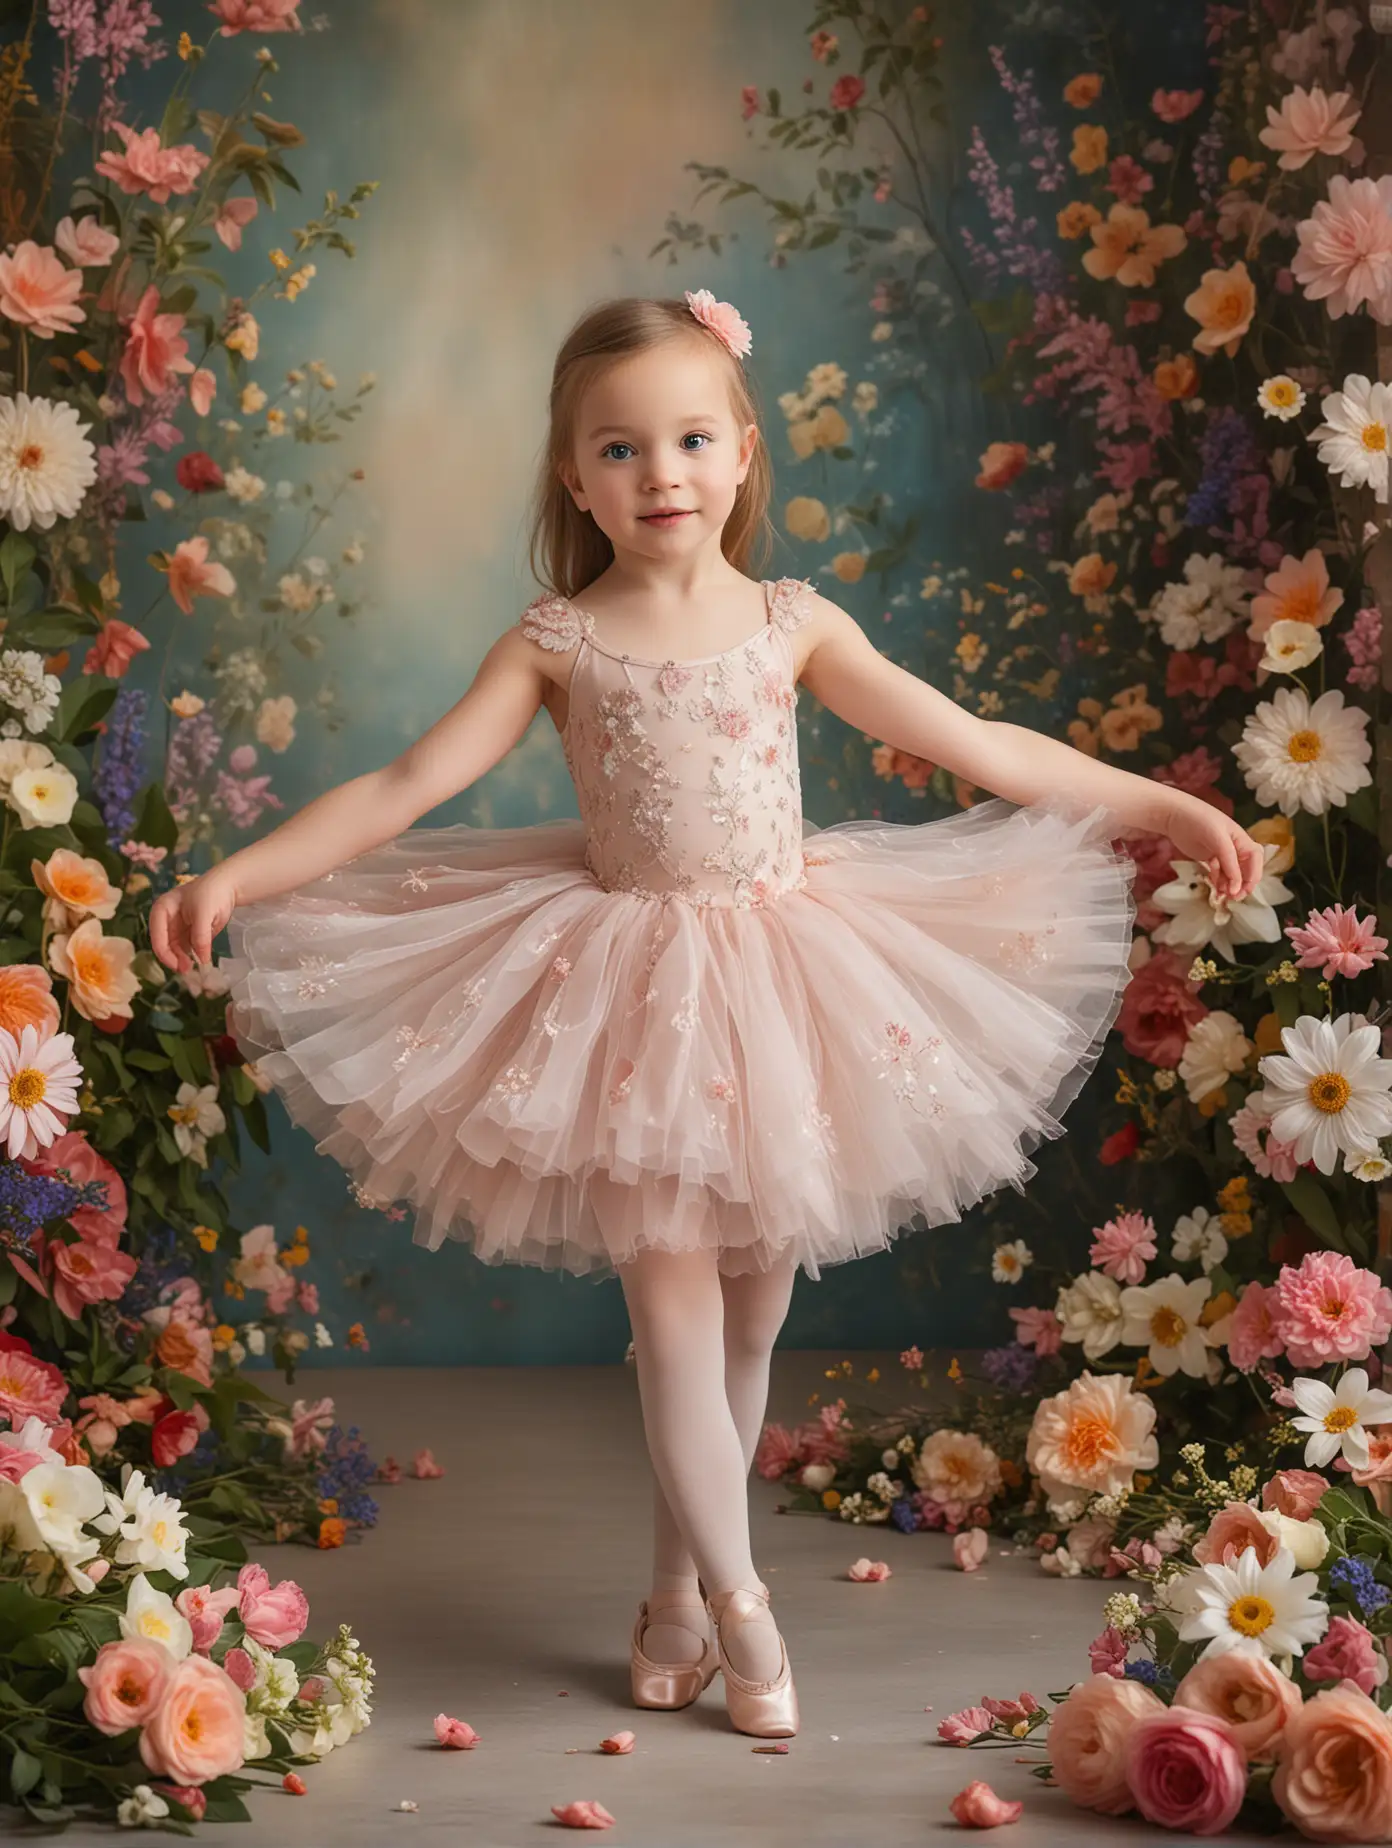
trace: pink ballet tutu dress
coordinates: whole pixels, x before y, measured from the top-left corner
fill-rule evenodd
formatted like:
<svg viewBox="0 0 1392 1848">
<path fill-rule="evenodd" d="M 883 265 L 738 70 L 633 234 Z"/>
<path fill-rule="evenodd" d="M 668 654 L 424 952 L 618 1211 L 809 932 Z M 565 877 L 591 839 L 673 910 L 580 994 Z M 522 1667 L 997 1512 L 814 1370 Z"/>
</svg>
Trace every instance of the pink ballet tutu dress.
<svg viewBox="0 0 1392 1848">
<path fill-rule="evenodd" d="M 767 624 L 746 642 L 706 660 L 652 661 L 612 653 L 595 638 L 593 617 L 557 594 L 538 597 L 519 619 L 527 636 L 572 660 L 563 747 L 582 817 L 510 829 L 415 828 L 286 894 L 238 908 L 229 924 L 229 1029 L 365 1206 L 413 1208 L 416 1243 L 468 1240 L 478 1258 L 604 1276 L 645 1248 L 716 1247 L 721 1271 L 747 1273 L 790 1255 L 815 1279 L 824 1266 L 885 1250 L 907 1226 L 948 1222 L 1007 1182 L 1023 1193 L 1038 1141 L 1063 1135 L 1060 1118 L 1096 1062 L 1128 981 L 1135 864 L 1110 841 L 1111 812 L 1055 800 L 1018 807 L 999 799 L 920 825 L 849 821 L 818 830 L 801 818 L 792 633 L 808 616 L 802 581 L 765 581 Z"/>
</svg>

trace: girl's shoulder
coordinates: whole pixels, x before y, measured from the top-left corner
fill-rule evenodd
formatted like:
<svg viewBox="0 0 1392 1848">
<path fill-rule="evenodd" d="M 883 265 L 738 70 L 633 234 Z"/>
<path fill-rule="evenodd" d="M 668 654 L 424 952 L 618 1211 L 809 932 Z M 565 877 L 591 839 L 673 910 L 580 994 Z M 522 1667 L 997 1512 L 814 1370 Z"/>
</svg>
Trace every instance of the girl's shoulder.
<svg viewBox="0 0 1392 1848">
<path fill-rule="evenodd" d="M 771 622 L 785 631 L 791 632 L 801 627 L 812 618 L 815 593 L 810 580 L 785 577 L 770 581 L 769 613 Z"/>
<path fill-rule="evenodd" d="M 527 638 L 552 651 L 563 652 L 575 647 L 588 629 L 590 619 L 565 598 L 554 592 L 544 592 L 532 601 L 521 615 L 518 626 Z"/>
</svg>

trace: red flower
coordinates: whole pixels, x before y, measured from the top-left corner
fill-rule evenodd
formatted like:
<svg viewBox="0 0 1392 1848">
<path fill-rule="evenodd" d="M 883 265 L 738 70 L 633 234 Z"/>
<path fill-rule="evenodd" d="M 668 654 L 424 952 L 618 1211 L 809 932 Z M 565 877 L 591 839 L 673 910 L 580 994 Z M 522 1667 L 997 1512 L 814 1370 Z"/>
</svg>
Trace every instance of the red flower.
<svg viewBox="0 0 1392 1848">
<path fill-rule="evenodd" d="M 176 465 L 175 475 L 179 485 L 188 491 L 195 493 L 221 490 L 225 485 L 225 478 L 219 464 L 205 451 L 195 450 L 180 458 Z"/>
<path fill-rule="evenodd" d="M 1140 1144 L 1140 1131 L 1135 1121 L 1128 1123 L 1104 1141 L 1099 1151 L 1099 1160 L 1105 1165 L 1116 1165 L 1131 1158 Z"/>
<path fill-rule="evenodd" d="M 178 1459 L 195 1448 L 201 1431 L 209 1422 L 206 1410 L 202 1410 L 201 1422 L 194 1410 L 171 1412 L 157 1421 L 152 1431 L 152 1452 L 154 1464 L 161 1468 L 171 1467 Z"/>
<path fill-rule="evenodd" d="M 829 101 L 833 110 L 841 111 L 853 109 L 864 95 L 866 86 L 861 78 L 853 74 L 844 74 L 833 84 L 829 93 Z"/>
</svg>

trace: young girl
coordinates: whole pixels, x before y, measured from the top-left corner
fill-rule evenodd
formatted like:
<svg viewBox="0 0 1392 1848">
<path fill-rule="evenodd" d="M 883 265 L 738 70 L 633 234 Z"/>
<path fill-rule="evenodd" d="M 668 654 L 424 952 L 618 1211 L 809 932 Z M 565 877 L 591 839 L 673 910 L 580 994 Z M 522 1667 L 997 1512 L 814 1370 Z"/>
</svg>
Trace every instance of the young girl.
<svg viewBox="0 0 1392 1848">
<path fill-rule="evenodd" d="M 788 1657 L 750 1554 L 746 1483 L 764 1417 L 770 1360 L 797 1273 L 885 1249 L 916 1214 L 930 1227 L 1036 1172 L 1027 1151 L 1064 1131 L 1059 1119 L 1097 1059 L 1128 979 L 1135 863 L 1110 842 L 1126 826 L 1161 832 L 1204 870 L 1215 900 L 1247 893 L 1260 875 L 1263 850 L 1212 805 L 1009 723 L 982 721 L 879 654 L 854 620 L 801 581 L 748 576 L 772 489 L 738 312 L 704 290 L 680 299 L 611 300 L 579 320 L 556 358 L 531 555 L 546 590 L 489 651 L 464 698 L 395 762 L 329 790 L 269 835 L 159 898 L 151 913 L 152 946 L 170 968 L 188 969 L 229 925 L 229 1028 L 365 1204 L 411 1203 L 420 1244 L 467 1239 L 480 1259 L 620 1277 L 632 1325 L 645 1434 L 656 1480 L 653 1584 L 632 1633 L 632 1696 L 643 1707 L 687 1706 L 721 1667 L 731 1723 L 750 1735 L 789 1736 L 799 1723 Z M 944 766 L 999 797 L 927 825 L 802 822 L 794 715 L 799 681 L 853 728 Z M 512 829 L 413 828 L 416 818 L 475 782 L 522 738 L 542 704 L 558 728 L 583 817 Z"/>
</svg>

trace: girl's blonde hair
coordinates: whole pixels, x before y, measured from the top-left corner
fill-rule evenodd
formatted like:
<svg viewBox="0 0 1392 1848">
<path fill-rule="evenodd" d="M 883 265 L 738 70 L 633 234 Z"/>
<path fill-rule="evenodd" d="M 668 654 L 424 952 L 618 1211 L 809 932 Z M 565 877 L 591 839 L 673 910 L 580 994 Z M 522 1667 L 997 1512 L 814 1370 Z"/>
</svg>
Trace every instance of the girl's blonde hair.
<svg viewBox="0 0 1392 1848">
<path fill-rule="evenodd" d="M 741 428 L 752 421 L 759 430 L 751 462 L 722 533 L 721 546 L 725 558 L 740 571 L 763 571 L 773 548 L 774 530 L 768 516 L 772 479 L 755 388 L 740 361 L 715 332 L 696 319 L 683 299 L 627 297 L 605 301 L 583 315 L 565 338 L 556 357 L 549 399 L 549 428 L 534 491 L 529 560 L 533 575 L 544 588 L 571 599 L 613 562 L 613 546 L 589 512 L 577 508 L 560 475 L 562 465 L 573 465 L 576 418 L 585 391 L 610 365 L 680 337 L 707 342 L 726 369 L 733 412 Z"/>
</svg>

